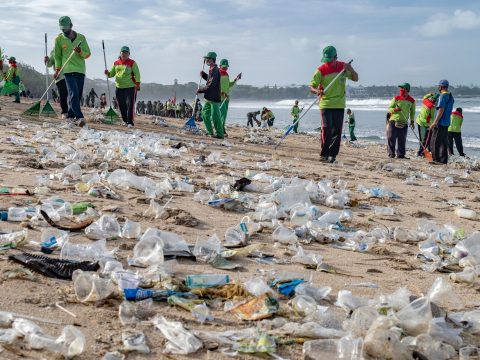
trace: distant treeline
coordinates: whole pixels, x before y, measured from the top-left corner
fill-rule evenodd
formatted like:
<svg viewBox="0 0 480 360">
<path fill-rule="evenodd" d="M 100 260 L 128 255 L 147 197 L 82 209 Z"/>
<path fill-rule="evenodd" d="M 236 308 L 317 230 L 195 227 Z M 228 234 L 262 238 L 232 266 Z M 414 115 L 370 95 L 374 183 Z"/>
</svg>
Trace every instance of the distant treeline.
<svg viewBox="0 0 480 360">
<path fill-rule="evenodd" d="M 238 84 L 232 88 L 231 95 L 233 99 L 252 100 L 272 100 L 295 99 L 302 99 L 313 97 L 309 92 L 308 85 L 274 86 L 267 86 L 259 87 Z M 183 84 L 177 84 L 167 85 L 152 83 L 142 83 L 141 90 L 138 94 L 138 100 L 161 100 L 163 103 L 166 99 L 173 98 L 175 94 L 178 101 L 185 99 L 190 102 L 195 96 L 197 84 L 193 82 Z M 398 86 L 359 86 L 359 87 L 348 87 L 349 98 L 388 98 L 398 93 Z M 37 71 L 31 66 L 24 64 L 20 64 L 23 76 L 22 80 L 34 97 L 38 97 L 42 95 L 45 90 L 45 76 Z M 455 95 L 467 97 L 480 96 L 480 86 L 461 86 L 452 86 L 451 88 Z M 102 79 L 98 79 L 92 80 L 87 78 L 85 82 L 84 95 L 93 87 L 99 95 L 107 90 L 106 81 Z M 419 98 L 429 92 L 433 92 L 437 91 L 436 87 L 412 87 L 411 92 L 411 96 Z M 113 82 L 110 82 L 112 96 L 114 96 L 114 87 Z"/>
</svg>

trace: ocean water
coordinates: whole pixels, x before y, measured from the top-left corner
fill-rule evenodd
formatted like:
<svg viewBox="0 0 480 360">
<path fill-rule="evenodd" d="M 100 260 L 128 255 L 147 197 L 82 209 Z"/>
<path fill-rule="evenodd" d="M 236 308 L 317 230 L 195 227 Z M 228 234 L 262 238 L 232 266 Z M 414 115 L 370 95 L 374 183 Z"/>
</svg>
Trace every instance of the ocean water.
<svg viewBox="0 0 480 360">
<path fill-rule="evenodd" d="M 355 113 L 356 125 L 355 133 L 358 139 L 365 139 L 386 144 L 385 127 L 385 116 L 391 99 L 374 99 L 347 99 L 347 106 Z M 290 110 L 295 100 L 267 101 L 244 101 L 232 99 L 229 108 L 228 123 L 243 124 L 247 123 L 246 112 L 260 110 L 265 106 L 273 111 L 275 118 L 274 127 L 283 129 L 292 123 Z M 464 121 L 462 128 L 462 135 L 465 153 L 469 156 L 480 157 L 480 97 L 455 99 L 455 107 L 463 107 Z M 314 105 L 301 121 L 299 127 L 300 131 L 315 132 L 320 126 L 320 117 L 318 105 Z M 410 130 L 407 140 L 409 148 L 418 149 L 418 142 Z M 300 100 L 300 107 L 308 107 L 313 100 Z M 417 110 L 421 108 L 421 103 L 417 101 Z M 345 129 L 348 135 L 348 129 Z"/>
</svg>

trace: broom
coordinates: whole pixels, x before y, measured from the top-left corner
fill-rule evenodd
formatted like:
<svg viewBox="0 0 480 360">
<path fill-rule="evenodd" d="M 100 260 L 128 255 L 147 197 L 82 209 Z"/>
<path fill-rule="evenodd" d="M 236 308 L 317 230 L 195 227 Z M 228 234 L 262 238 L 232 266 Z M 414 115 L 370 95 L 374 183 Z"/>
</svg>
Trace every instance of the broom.
<svg viewBox="0 0 480 360">
<path fill-rule="evenodd" d="M 24 115 L 29 115 L 38 114 L 40 111 L 41 102 L 46 95 L 48 94 L 48 92 L 52 86 L 56 81 L 56 79 L 53 79 L 53 80 L 47 88 L 46 90 L 37 102 L 24 112 Z M 67 59 L 60 69 L 59 74 L 63 71 L 65 67 L 69 62 L 73 56 L 75 52 L 75 49 L 73 49 L 72 52 Z M 80 41 L 77 47 L 81 46 L 82 42 Z"/>
<path fill-rule="evenodd" d="M 46 101 L 47 99 L 47 101 L 39 115 L 40 117 L 40 114 L 45 116 L 50 117 L 50 115 L 56 115 L 56 114 L 53 108 L 49 102 L 49 95 L 47 90 Z M 45 64 L 46 70 L 46 80 L 45 78 L 46 84 L 46 88 L 48 88 L 49 69 L 47 64 Z M 45 33 L 45 56 L 48 56 L 47 43 L 47 33 Z"/>
<path fill-rule="evenodd" d="M 104 122 L 107 123 L 112 124 L 119 120 L 119 117 L 112 107 L 111 101 L 111 97 L 109 83 L 109 79 L 107 74 L 106 76 L 107 86 L 107 90 L 109 105 L 109 109 L 105 114 L 105 118 L 110 120 Z M 102 44 L 104 59 L 105 69 L 107 70 L 106 54 L 105 51 L 104 41 L 102 39 Z"/>
</svg>

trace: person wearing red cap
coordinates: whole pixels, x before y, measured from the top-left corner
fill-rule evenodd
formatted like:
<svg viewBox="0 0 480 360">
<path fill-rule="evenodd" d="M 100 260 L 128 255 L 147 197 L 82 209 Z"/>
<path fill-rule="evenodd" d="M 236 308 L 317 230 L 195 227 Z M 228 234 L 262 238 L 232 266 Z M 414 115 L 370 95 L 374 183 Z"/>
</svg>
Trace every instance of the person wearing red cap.
<svg viewBox="0 0 480 360">
<path fill-rule="evenodd" d="M 388 155 L 390 158 L 394 158 L 396 153 L 398 159 L 406 159 L 406 142 L 408 130 L 408 126 L 414 128 L 415 106 L 415 100 L 409 95 L 410 87 L 410 83 L 404 83 L 398 86 L 400 89 L 399 95 L 395 96 L 392 100 L 388 111 L 390 115 L 387 125 L 387 143 Z"/>
<path fill-rule="evenodd" d="M 7 95 L 14 95 L 15 98 L 14 103 L 20 103 L 20 87 L 19 89 L 20 81 L 20 72 L 17 66 L 16 59 L 15 57 L 10 57 L 8 60 L 9 64 L 9 68 L 7 72 L 3 77 L 5 81 L 5 85 L 2 89 L 2 94 Z"/>
</svg>

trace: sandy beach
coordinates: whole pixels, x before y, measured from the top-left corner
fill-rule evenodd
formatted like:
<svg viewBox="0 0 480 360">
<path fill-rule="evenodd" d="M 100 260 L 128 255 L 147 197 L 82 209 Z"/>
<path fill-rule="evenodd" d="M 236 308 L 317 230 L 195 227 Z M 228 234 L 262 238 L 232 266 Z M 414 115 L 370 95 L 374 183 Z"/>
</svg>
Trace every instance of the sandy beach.
<svg viewBox="0 0 480 360">
<path fill-rule="evenodd" d="M 451 224 L 468 235 L 479 229 L 478 221 L 459 218 L 453 213 L 459 204 L 480 214 L 480 164 L 456 162 L 445 166 L 433 166 L 409 153 L 410 160 L 388 159 L 385 146 L 362 141 L 354 145 L 343 142 L 335 164 L 319 163 L 320 142 L 317 137 L 305 134 L 290 135 L 275 152 L 273 147 L 283 134 L 278 130 L 250 130 L 238 125 L 228 128 L 229 138 L 219 140 L 181 130 L 184 121 L 166 118 L 165 126 L 155 123 L 155 117 L 137 116 L 135 129 L 96 122 L 86 108 L 87 126 L 96 131 L 126 133 L 132 135 L 132 141 L 140 141 L 146 133 L 163 137 L 162 145 L 168 148 L 181 142 L 185 149 L 172 157 L 147 154 L 148 165 L 116 155 L 108 163 L 108 172 L 121 169 L 159 181 L 155 174 L 167 174 L 170 179 L 187 179 L 194 187 L 194 193 L 174 190 L 155 200 L 162 206 L 168 201 L 166 218 L 152 220 L 143 215 L 150 205 L 146 194 L 134 189 L 114 189 L 123 199 L 115 200 L 89 196 L 75 190 L 76 181 L 65 182 L 54 175 L 46 193 L 29 196 L 0 196 L 1 209 L 12 207 L 34 207 L 46 198 L 57 196 L 72 203 L 84 201 L 92 203 L 101 214 L 113 214 L 122 225 L 126 218 L 141 223 L 142 232 L 151 227 L 181 235 L 189 245 L 194 245 L 199 237 L 206 239 L 215 233 L 223 241 L 226 229 L 238 225 L 250 210 L 227 210 L 202 204 L 193 199 L 195 192 L 209 188 L 206 181 L 223 175 L 232 182 L 248 175 L 263 173 L 273 176 L 288 178 L 296 177 L 317 183 L 326 179 L 337 185 L 339 180 L 345 183 L 349 198 L 346 208 L 352 211 L 353 219 L 345 225 L 356 230 L 370 231 L 376 228 L 393 230 L 396 226 L 414 231 L 421 222 L 432 221 L 440 225 Z M 301 244 L 304 250 L 320 255 L 325 263 L 337 270 L 328 272 L 311 270 L 289 260 L 295 254 L 287 245 L 275 244 L 272 238 L 272 229 L 266 228 L 249 238 L 250 244 L 262 244 L 262 251 L 275 256 L 279 263 L 262 264 L 249 257 L 236 257 L 235 262 L 241 265 L 240 269 L 229 271 L 216 269 L 208 264 L 178 257 L 171 265 L 174 279 L 181 281 L 189 274 L 215 273 L 229 274 L 231 281 L 242 283 L 252 277 L 284 272 L 297 275 L 317 286 L 328 286 L 333 289 L 324 304 L 333 308 L 338 291 L 348 289 L 355 295 L 375 298 L 406 286 L 415 297 L 425 294 L 438 276 L 448 280 L 447 272 L 426 272 L 421 267 L 426 263 L 417 257 L 418 244 L 401 242 L 390 239 L 384 243 L 377 243 L 364 252 L 345 250 L 317 241 Z M 0 252 L 0 310 L 55 320 L 62 325 L 37 323 L 50 335 L 57 337 L 65 325 L 72 324 L 86 336 L 86 350 L 77 359 L 99 359 L 107 352 L 122 349 L 122 331 L 126 329 L 119 321 L 118 310 L 122 299 L 110 299 L 96 303 L 82 304 L 76 299 L 72 282 L 52 279 L 34 272 L 31 279 L 9 277 L 11 270 L 24 267 L 7 259 L 20 250 L 35 251 L 28 245 L 20 249 L 11 249 Z M 1 132 L 0 183 L 2 187 L 19 187 L 35 191 L 38 176 L 60 173 L 72 162 L 57 152 L 57 160 L 43 164 L 41 158 L 46 149 L 54 150 L 62 141 L 87 155 L 79 162 L 83 174 L 97 172 L 99 164 L 105 161 L 99 149 L 78 137 L 81 128 L 66 129 L 58 118 L 27 117 L 20 114 L 32 104 L 11 104 L 9 98 L 0 98 L 0 124 Z M 232 313 L 223 311 L 223 303 L 210 304 L 215 319 L 200 325 L 189 312 L 161 301 L 153 304 L 154 313 L 180 322 L 190 330 L 222 331 L 242 329 L 257 326 L 254 322 L 240 320 Z M 230 358 L 213 345 L 188 356 L 163 354 L 166 340 L 150 321 L 141 321 L 134 328 L 145 333 L 151 354 L 128 353 L 126 359 L 153 359 L 174 358 L 217 359 Z M 450 282 L 459 301 L 446 304 L 446 310 L 473 309 L 480 306 L 479 283 L 470 286 Z M 55 358 L 53 354 L 14 345 L 4 348 L 0 355 L 4 359 L 36 359 Z M 136 239 L 120 238 L 106 242 L 109 250 L 117 248 L 116 258 L 128 270 L 127 259 L 132 256 Z M 0 221 L 0 230 L 6 233 L 28 228 L 28 239 L 39 241 L 43 224 Z M 285 359 L 301 358 L 302 344 L 295 342 L 277 345 L 276 354 Z M 372 198 L 358 190 L 359 184 L 368 187 L 383 187 L 399 195 L 400 199 Z M 287 306 L 288 299 L 279 298 L 281 314 L 291 321 L 304 321 Z M 218 152 L 223 161 L 195 164 L 195 159 Z M 395 208 L 395 216 L 374 215 L 374 205 Z M 82 231 L 69 237 L 72 243 L 92 243 Z M 322 212 L 340 210 L 317 204 Z M 60 303 L 77 317 L 72 316 L 56 307 Z M 373 283 L 379 287 L 355 286 L 360 283 Z M 246 192 L 257 200 L 262 193 Z M 60 252 L 56 251 L 50 256 L 58 257 Z M 237 355 L 246 359 L 251 355 Z"/>
</svg>

